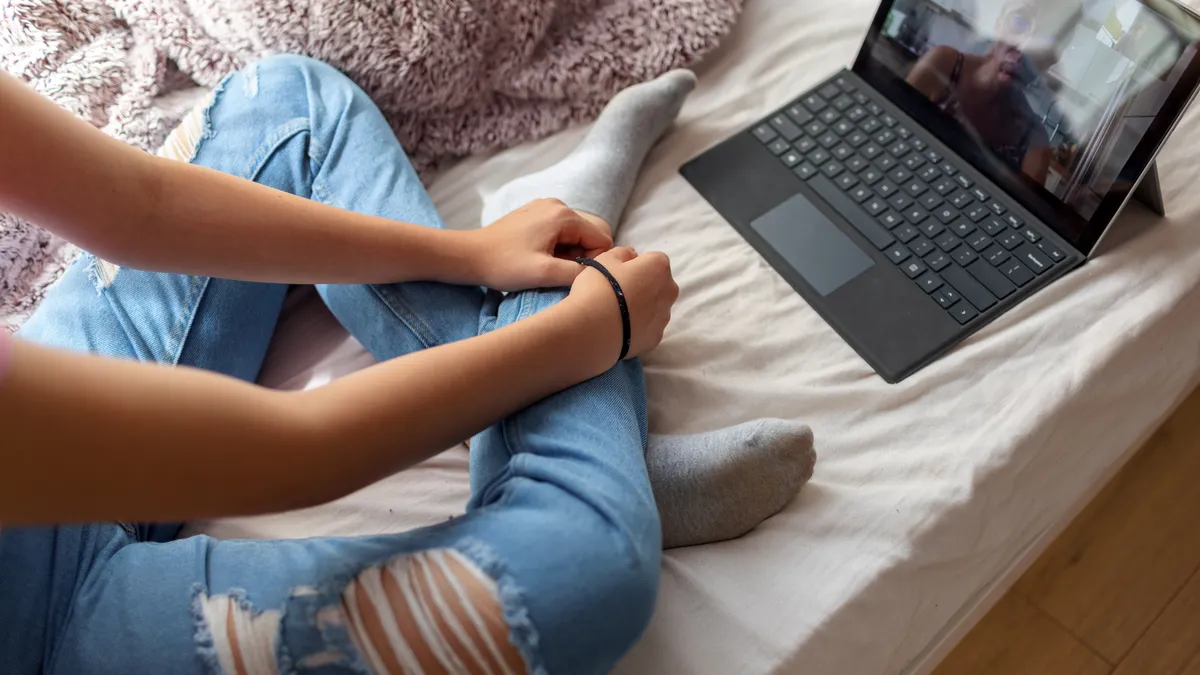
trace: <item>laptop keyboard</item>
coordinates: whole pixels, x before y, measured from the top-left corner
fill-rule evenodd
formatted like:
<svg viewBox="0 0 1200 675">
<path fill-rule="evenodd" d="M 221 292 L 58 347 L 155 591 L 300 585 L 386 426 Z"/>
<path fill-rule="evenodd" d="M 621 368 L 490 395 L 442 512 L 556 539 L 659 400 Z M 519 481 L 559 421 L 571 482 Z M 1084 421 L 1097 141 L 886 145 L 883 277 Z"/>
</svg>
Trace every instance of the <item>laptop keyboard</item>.
<svg viewBox="0 0 1200 675">
<path fill-rule="evenodd" d="M 1067 256 L 1012 211 L 1005 195 L 991 195 L 960 170 L 959 165 L 931 148 L 924 130 L 908 129 L 844 76 L 839 76 L 752 128 L 750 133 L 847 220 L 900 270 L 962 325 L 1049 271 Z"/>
</svg>

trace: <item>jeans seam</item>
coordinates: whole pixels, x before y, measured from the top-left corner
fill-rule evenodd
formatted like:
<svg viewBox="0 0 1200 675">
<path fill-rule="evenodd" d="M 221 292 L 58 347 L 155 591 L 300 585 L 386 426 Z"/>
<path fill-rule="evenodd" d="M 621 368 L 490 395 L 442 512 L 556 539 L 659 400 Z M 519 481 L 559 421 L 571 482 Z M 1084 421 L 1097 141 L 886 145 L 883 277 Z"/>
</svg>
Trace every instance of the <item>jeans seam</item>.
<svg viewBox="0 0 1200 675">
<path fill-rule="evenodd" d="M 289 120 L 278 127 L 270 138 L 251 157 L 242 173 L 241 177 L 254 181 L 264 167 L 267 159 L 277 151 L 285 142 L 298 135 L 309 132 L 309 141 L 312 142 L 311 131 L 311 123 L 308 118 L 300 117 Z"/>
<path fill-rule="evenodd" d="M 392 314 L 406 326 L 421 343 L 422 347 L 426 349 L 441 343 L 436 334 L 403 299 L 393 294 L 385 294 L 389 287 L 380 285 L 370 284 L 368 288 Z"/>
</svg>

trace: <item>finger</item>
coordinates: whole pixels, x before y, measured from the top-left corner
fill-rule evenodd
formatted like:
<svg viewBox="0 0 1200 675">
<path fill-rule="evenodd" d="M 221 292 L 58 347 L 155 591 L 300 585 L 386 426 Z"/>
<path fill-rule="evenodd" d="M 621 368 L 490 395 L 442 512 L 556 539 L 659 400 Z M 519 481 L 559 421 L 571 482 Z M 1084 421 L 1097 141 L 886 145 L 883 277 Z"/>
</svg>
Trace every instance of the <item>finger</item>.
<svg viewBox="0 0 1200 675">
<path fill-rule="evenodd" d="M 637 258 L 637 254 L 632 248 L 626 247 L 616 247 L 599 256 L 597 260 L 603 264 L 607 262 L 624 263 Z"/>
<path fill-rule="evenodd" d="M 575 221 L 574 243 L 586 249 L 592 249 L 607 250 L 612 248 L 614 243 L 610 233 L 606 231 L 604 227 L 588 218 L 581 215 Z"/>
</svg>

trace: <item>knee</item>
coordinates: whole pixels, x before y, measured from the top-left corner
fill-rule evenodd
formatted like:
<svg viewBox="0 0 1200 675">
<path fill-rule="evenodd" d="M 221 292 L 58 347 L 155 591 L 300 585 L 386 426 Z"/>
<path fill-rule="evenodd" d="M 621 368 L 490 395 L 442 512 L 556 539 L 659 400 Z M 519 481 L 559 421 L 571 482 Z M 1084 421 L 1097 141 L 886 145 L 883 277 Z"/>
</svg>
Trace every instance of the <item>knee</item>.
<svg viewBox="0 0 1200 675">
<path fill-rule="evenodd" d="M 378 114 L 373 102 L 353 80 L 329 64 L 310 57 L 292 54 L 276 54 L 250 64 L 236 75 L 240 85 L 241 93 L 249 99 L 259 98 L 264 106 L 289 110 L 298 105 L 308 119 L 313 134 L 317 136 L 331 136 L 343 122 L 352 115 L 366 111 Z"/>
</svg>

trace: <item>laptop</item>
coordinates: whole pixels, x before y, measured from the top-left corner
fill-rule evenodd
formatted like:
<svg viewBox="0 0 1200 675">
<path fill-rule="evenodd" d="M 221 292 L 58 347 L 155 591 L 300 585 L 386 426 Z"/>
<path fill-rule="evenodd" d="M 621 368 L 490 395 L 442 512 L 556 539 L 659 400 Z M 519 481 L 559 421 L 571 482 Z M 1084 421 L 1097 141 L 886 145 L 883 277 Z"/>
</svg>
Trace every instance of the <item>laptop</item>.
<svg viewBox="0 0 1200 675">
<path fill-rule="evenodd" d="M 683 166 L 680 173 L 774 268 L 883 379 L 893 384 L 911 375 L 1008 310 L 1081 265 L 1090 257 L 1134 195 L 1162 214 L 1155 157 L 1195 95 L 1200 77 L 1200 16 L 1170 0 L 884 0 L 854 64 Z"/>
</svg>

